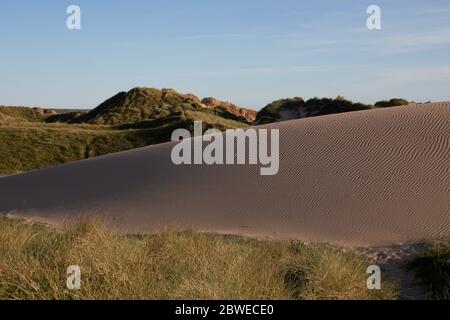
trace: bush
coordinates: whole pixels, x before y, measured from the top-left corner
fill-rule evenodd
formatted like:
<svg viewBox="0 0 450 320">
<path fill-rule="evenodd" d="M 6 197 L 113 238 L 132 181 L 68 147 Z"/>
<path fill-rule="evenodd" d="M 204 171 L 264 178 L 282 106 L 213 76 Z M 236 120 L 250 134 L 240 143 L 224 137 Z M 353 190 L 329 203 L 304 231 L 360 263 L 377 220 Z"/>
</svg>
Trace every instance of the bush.
<svg viewBox="0 0 450 320">
<path fill-rule="evenodd" d="M 407 268 L 414 271 L 417 277 L 423 285 L 427 288 L 429 293 L 432 298 L 444 299 L 446 300 L 450 299 L 450 244 L 443 242 L 437 242 L 430 245 L 428 249 L 422 254 L 417 257 L 408 264 Z"/>
<path fill-rule="evenodd" d="M 375 103 L 375 107 L 379 108 L 390 107 L 408 105 L 409 103 L 407 100 L 399 98 L 394 98 L 387 101 L 385 100 L 379 101 Z"/>
<path fill-rule="evenodd" d="M 354 103 L 341 96 L 339 96 L 334 99 L 326 98 L 314 98 L 310 99 L 305 102 L 302 98 L 297 97 L 289 99 L 284 99 L 275 101 L 265 107 L 257 113 L 256 122 L 259 124 L 265 124 L 275 122 L 280 120 L 282 111 L 289 111 L 296 118 L 310 117 L 317 116 L 340 113 L 362 110 L 367 110 L 372 108 L 372 106 L 359 103 Z"/>
<path fill-rule="evenodd" d="M 262 109 L 257 113 L 255 121 L 259 124 L 263 124 L 275 122 L 279 120 L 280 116 L 280 112 L 284 110 L 292 110 L 296 111 L 297 110 L 304 105 L 304 100 L 299 97 L 295 97 L 290 99 L 283 99 L 274 101 Z"/>
</svg>

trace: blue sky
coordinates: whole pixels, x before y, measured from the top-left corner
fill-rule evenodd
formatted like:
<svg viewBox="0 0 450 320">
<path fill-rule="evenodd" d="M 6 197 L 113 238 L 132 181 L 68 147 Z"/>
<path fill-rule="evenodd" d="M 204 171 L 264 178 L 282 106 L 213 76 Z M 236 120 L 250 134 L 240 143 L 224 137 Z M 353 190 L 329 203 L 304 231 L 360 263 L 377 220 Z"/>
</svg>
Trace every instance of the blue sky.
<svg viewBox="0 0 450 320">
<path fill-rule="evenodd" d="M 141 86 L 175 89 L 184 93 L 193 93 L 200 97 L 211 96 L 257 109 L 276 99 L 295 96 L 309 97 L 342 95 L 352 100 L 370 103 L 395 96 L 417 101 L 450 100 L 450 0 L 337 1 L 331 0 L 302 1 L 296 0 L 117 0 L 113 1 L 91 0 L 41 0 L 37 1 L 13 0 L 2 0 L 0 4 L 0 104 L 76 108 L 91 108 L 118 92 Z M 370 31 L 366 28 L 367 7 L 373 3 L 381 7 L 382 30 Z M 66 8 L 72 4 L 80 5 L 82 30 L 69 31 L 66 27 Z"/>
</svg>

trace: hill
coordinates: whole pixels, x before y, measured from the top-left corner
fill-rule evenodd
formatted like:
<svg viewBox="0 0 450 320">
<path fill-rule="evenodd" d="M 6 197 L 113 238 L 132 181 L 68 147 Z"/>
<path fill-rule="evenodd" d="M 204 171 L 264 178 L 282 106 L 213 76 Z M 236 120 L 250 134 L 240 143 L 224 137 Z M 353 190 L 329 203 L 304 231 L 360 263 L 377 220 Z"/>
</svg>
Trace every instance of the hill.
<svg viewBox="0 0 450 320">
<path fill-rule="evenodd" d="M 128 93 L 120 93 L 90 112 L 76 111 L 58 113 L 44 109 L 20 107 L 0 107 L 0 175 L 8 175 L 47 167 L 164 142 L 170 141 L 172 132 L 179 128 L 185 128 L 193 132 L 194 120 L 202 120 L 205 129 L 215 128 L 221 130 L 229 128 L 242 128 L 248 125 L 245 119 L 201 106 L 201 101 L 191 95 L 181 95 L 172 90 L 163 90 L 135 88 Z"/>
<path fill-rule="evenodd" d="M 54 111 L 50 109 L 34 108 L 15 106 L 0 106 L 0 122 L 12 122 L 10 121 L 18 122 L 41 122 L 48 116 L 54 114 Z"/>
<path fill-rule="evenodd" d="M 206 129 L 215 128 L 221 130 L 246 127 L 251 123 L 260 124 L 348 111 L 369 109 L 371 106 L 351 102 L 339 97 L 335 99 L 311 99 L 305 102 L 302 98 L 285 99 L 272 102 L 258 113 L 250 109 L 241 108 L 236 105 L 209 97 L 202 100 L 191 94 L 181 94 L 172 89 L 135 88 L 127 92 L 121 92 L 110 98 L 92 110 L 86 111 L 75 109 L 62 110 L 37 108 L 0 106 L 0 142 L 2 146 L 0 153 L 0 176 L 37 169 L 69 162 L 169 141 L 173 130 L 183 128 L 193 131 L 194 120 L 202 120 Z"/>
<path fill-rule="evenodd" d="M 128 92 L 121 92 L 108 99 L 96 108 L 87 112 L 79 109 L 58 111 L 52 109 L 0 106 L 0 145 L 0 175 L 7 175 L 56 165 L 169 141 L 173 130 L 184 127 L 192 132 L 195 119 L 203 121 L 205 130 L 212 128 L 223 130 L 230 128 L 240 128 L 248 126 L 249 122 L 245 116 L 250 110 L 241 111 L 237 106 L 214 100 L 214 105 L 206 105 L 195 96 L 188 94 L 181 94 L 171 89 L 134 88 Z"/>
<path fill-rule="evenodd" d="M 257 113 L 255 124 L 262 124 L 310 117 L 361 110 L 367 110 L 372 108 L 372 106 L 359 103 L 354 103 L 341 97 L 338 97 L 334 99 L 326 98 L 315 98 L 305 101 L 299 97 L 295 97 L 293 98 L 283 99 L 275 101 L 269 104 Z"/>
<path fill-rule="evenodd" d="M 96 108 L 85 114 L 81 115 L 70 121 L 72 123 L 79 123 L 100 124 L 115 125 L 129 123 L 134 123 L 149 120 L 156 120 L 166 118 L 173 116 L 186 116 L 186 112 L 203 112 L 215 116 L 248 124 L 252 121 L 247 119 L 245 115 L 250 114 L 249 110 L 243 110 L 235 105 L 223 103 L 215 99 L 216 104 L 212 105 L 210 104 L 206 105 L 197 97 L 191 94 L 181 94 L 172 89 L 135 88 L 127 92 L 121 92 L 105 101 Z"/>
</svg>

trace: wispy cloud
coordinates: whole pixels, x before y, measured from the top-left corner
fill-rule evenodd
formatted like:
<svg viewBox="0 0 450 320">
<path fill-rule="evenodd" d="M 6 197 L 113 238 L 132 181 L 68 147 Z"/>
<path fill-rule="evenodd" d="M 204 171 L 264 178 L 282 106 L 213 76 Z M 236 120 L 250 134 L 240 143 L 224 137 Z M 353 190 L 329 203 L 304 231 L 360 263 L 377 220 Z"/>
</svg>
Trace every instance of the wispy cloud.
<svg viewBox="0 0 450 320">
<path fill-rule="evenodd" d="M 356 84 L 352 83 L 350 87 L 352 91 L 362 94 L 377 92 L 395 91 L 395 90 L 408 88 L 415 85 L 420 87 L 424 84 L 442 83 L 450 80 L 450 65 L 445 65 L 441 66 L 409 67 L 399 67 L 395 68 L 386 66 L 379 69 L 377 73 L 374 73 L 364 81 Z M 415 92 L 411 91 L 411 95 L 415 94 Z"/>
<path fill-rule="evenodd" d="M 418 34 L 401 34 L 387 37 L 386 39 L 391 46 L 400 47 L 410 47 L 422 47 L 426 48 L 427 46 L 442 45 L 450 44 L 450 28 L 444 28 L 446 29 L 433 30 L 433 31 L 417 33 Z"/>
<path fill-rule="evenodd" d="M 365 68 L 365 65 L 350 64 L 343 64 L 339 65 L 315 65 L 309 66 L 303 65 L 280 66 L 264 67 L 239 68 L 235 68 L 216 70 L 201 71 L 164 75 L 164 77 L 205 77 L 228 76 L 239 76 L 250 75 L 254 76 L 269 75 L 281 75 L 293 73 L 327 72 L 338 69 L 345 69 L 346 70 L 358 68 Z M 157 77 L 161 79 L 161 76 Z"/>
<path fill-rule="evenodd" d="M 405 33 L 406 32 L 398 32 L 394 34 L 390 32 L 385 32 L 381 31 L 380 34 L 371 34 L 365 31 L 354 32 L 350 34 L 345 33 L 344 36 L 332 38 L 312 39 L 309 42 L 307 38 L 301 41 L 295 40 L 289 44 L 295 46 L 295 42 L 299 48 L 304 47 L 313 50 L 333 52 L 334 51 L 341 51 L 379 52 L 385 54 L 403 54 L 408 52 L 434 50 L 436 47 L 450 45 L 450 27 L 446 27 L 425 31 Z"/>
<path fill-rule="evenodd" d="M 450 6 L 442 6 L 440 7 L 431 7 L 424 10 L 420 11 L 420 14 L 440 14 L 449 13 L 450 11 Z"/>
<path fill-rule="evenodd" d="M 299 34 L 270 34 L 266 33 L 262 34 L 242 33 L 225 33 L 223 34 L 204 34 L 190 35 L 182 36 L 181 39 L 187 40 L 222 39 L 275 39 L 290 38 L 297 37 Z"/>
<path fill-rule="evenodd" d="M 450 65 L 445 65 L 443 66 L 419 67 L 399 68 L 391 71 L 384 75 L 380 80 L 384 86 L 397 86 L 404 85 L 412 83 L 421 82 L 430 82 L 446 80 L 450 80 Z"/>
</svg>

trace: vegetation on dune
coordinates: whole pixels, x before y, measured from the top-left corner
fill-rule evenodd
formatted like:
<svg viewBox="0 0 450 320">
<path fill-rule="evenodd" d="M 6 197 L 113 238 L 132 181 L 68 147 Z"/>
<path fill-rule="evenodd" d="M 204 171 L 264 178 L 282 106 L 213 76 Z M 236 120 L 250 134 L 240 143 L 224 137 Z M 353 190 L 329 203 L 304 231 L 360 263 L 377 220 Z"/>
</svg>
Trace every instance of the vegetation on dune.
<svg viewBox="0 0 450 320">
<path fill-rule="evenodd" d="M 379 101 L 375 103 L 375 107 L 379 108 L 390 107 L 398 106 L 402 106 L 410 104 L 407 100 L 399 98 L 393 98 L 388 101 L 386 100 Z"/>
<path fill-rule="evenodd" d="M 241 121 L 230 119 L 225 119 L 216 115 L 216 114 L 211 112 L 197 111 L 193 110 L 191 111 L 186 111 L 185 114 L 188 119 L 194 119 L 197 121 L 202 121 L 207 129 L 212 128 L 216 128 L 220 130 L 224 130 L 230 128 L 230 129 L 235 128 L 244 128 L 249 126 Z"/>
<path fill-rule="evenodd" d="M 93 110 L 69 121 L 75 123 L 103 124 L 114 125 L 139 122 L 146 120 L 154 120 L 161 119 L 176 115 L 180 115 L 188 111 L 194 111 L 208 113 L 224 118 L 248 124 L 247 119 L 239 114 L 240 108 L 233 109 L 236 114 L 229 112 L 218 105 L 217 108 L 209 108 L 200 101 L 196 96 L 189 94 L 181 94 L 172 89 L 135 88 L 127 92 L 122 92 L 107 100 Z"/>
<path fill-rule="evenodd" d="M 309 99 L 305 104 L 305 110 L 307 114 L 307 117 L 340 113 L 364 110 L 369 110 L 373 106 L 360 103 L 355 103 L 345 99 L 342 97 L 338 97 L 334 99 L 326 98 L 317 98 Z"/>
<path fill-rule="evenodd" d="M 90 112 L 75 111 L 58 114 L 51 110 L 14 107 L 0 107 L 0 175 L 13 174 L 121 151 L 170 141 L 172 132 L 179 128 L 186 128 L 193 133 L 194 121 L 201 120 L 205 130 L 213 128 L 224 130 L 230 128 L 242 128 L 248 126 L 246 119 L 221 109 L 202 107 L 199 99 L 191 95 L 183 95 L 169 89 L 160 90 L 145 88 L 135 88 L 126 93 L 119 93 Z"/>
<path fill-rule="evenodd" d="M 301 98 L 284 99 L 273 102 L 257 113 L 253 110 L 241 108 L 233 104 L 210 98 L 200 99 L 190 94 L 181 94 L 171 89 L 135 88 L 127 92 L 121 92 L 101 104 L 96 108 L 88 112 L 73 109 L 60 114 L 50 109 L 0 106 L 0 175 L 12 174 L 126 150 L 169 141 L 173 130 L 183 128 L 193 131 L 194 120 L 202 120 L 204 130 L 214 128 L 221 130 L 247 127 L 256 118 L 257 125 L 279 121 L 287 114 L 287 119 L 292 119 L 359 110 L 371 109 L 371 106 L 352 102 L 340 97 L 334 99 L 316 98 L 305 101 Z M 396 105 L 405 101 L 401 99 L 391 99 L 388 103 Z"/>
<path fill-rule="evenodd" d="M 194 120 L 202 120 L 204 124 L 204 130 L 214 128 L 221 130 L 231 128 L 246 127 L 243 123 L 222 118 L 213 114 L 198 112 L 193 111 L 182 115 L 115 126 L 97 125 L 82 125 L 59 123 L 26 123 L 7 122 L 1 124 L 0 133 L 0 175 L 8 175 L 56 165 L 103 155 L 170 141 L 172 133 L 175 129 L 185 128 L 193 132 Z"/>
<path fill-rule="evenodd" d="M 252 240 L 236 237 L 205 234 L 188 231 L 183 232 L 167 231 L 151 235 L 121 235 L 114 233 L 100 218 L 88 218 L 59 230 L 0 217 L 0 299 L 393 299 L 397 297 L 394 287 L 385 281 L 382 290 L 367 290 L 366 285 L 366 264 L 363 258 L 355 253 L 324 245 L 308 245 L 298 242 L 273 242 Z M 81 290 L 68 290 L 66 286 L 67 275 L 66 270 L 69 265 L 78 265 L 81 270 Z"/>
<path fill-rule="evenodd" d="M 289 119 L 294 119 L 317 116 L 363 110 L 367 110 L 372 108 L 372 106 L 359 103 L 354 103 L 341 97 L 338 97 L 334 99 L 326 98 L 313 98 L 306 101 L 299 97 L 294 97 L 296 98 L 284 99 L 275 101 L 268 105 L 259 112 L 258 112 L 255 123 L 262 124 L 270 123 L 282 120 L 283 113 L 287 113 Z"/>
<path fill-rule="evenodd" d="M 77 118 L 85 114 L 86 114 L 86 112 L 80 111 L 71 111 L 69 112 L 68 112 L 52 115 L 45 118 L 45 122 L 48 123 L 54 123 L 58 122 L 67 123 L 71 123 Z"/>
<path fill-rule="evenodd" d="M 408 264 L 407 268 L 415 272 L 416 276 L 419 280 L 427 289 L 431 298 L 443 299 L 447 300 L 450 299 L 450 244 L 447 242 L 436 242 L 431 244 L 425 252 L 417 257 Z"/>
<path fill-rule="evenodd" d="M 48 114 L 44 113 L 44 109 L 23 107 L 9 106 L 0 106 L 0 121 L 9 121 L 24 122 L 22 121 L 31 122 L 40 122 L 44 120 Z"/>
<path fill-rule="evenodd" d="M 184 103 L 189 104 L 188 99 L 183 102 L 180 95 L 180 101 L 174 101 L 173 97 L 171 97 L 170 92 L 167 96 L 161 91 L 156 89 L 146 88 L 136 88 L 126 92 L 121 92 L 101 104 L 93 110 L 75 119 L 73 122 L 78 123 L 103 124 L 115 125 L 119 124 L 139 122 L 145 120 L 163 118 L 173 114 L 182 112 L 182 106 Z"/>
<path fill-rule="evenodd" d="M 286 110 L 294 112 L 298 116 L 298 111 L 304 104 L 304 100 L 299 97 L 293 97 L 295 98 L 277 100 L 269 104 L 265 107 L 259 111 L 256 117 L 256 122 L 260 124 L 271 123 L 280 120 L 282 111 Z"/>
<path fill-rule="evenodd" d="M 0 133 L 0 175 L 5 175 L 17 173 L 83 159 L 108 153 L 129 149 L 139 145 L 144 145 L 145 141 L 136 139 L 138 136 L 133 132 L 124 132 L 124 133 L 98 128 L 69 127 L 66 125 L 27 125 L 21 126 L 18 125 L 14 126 L 2 126 Z"/>
</svg>

